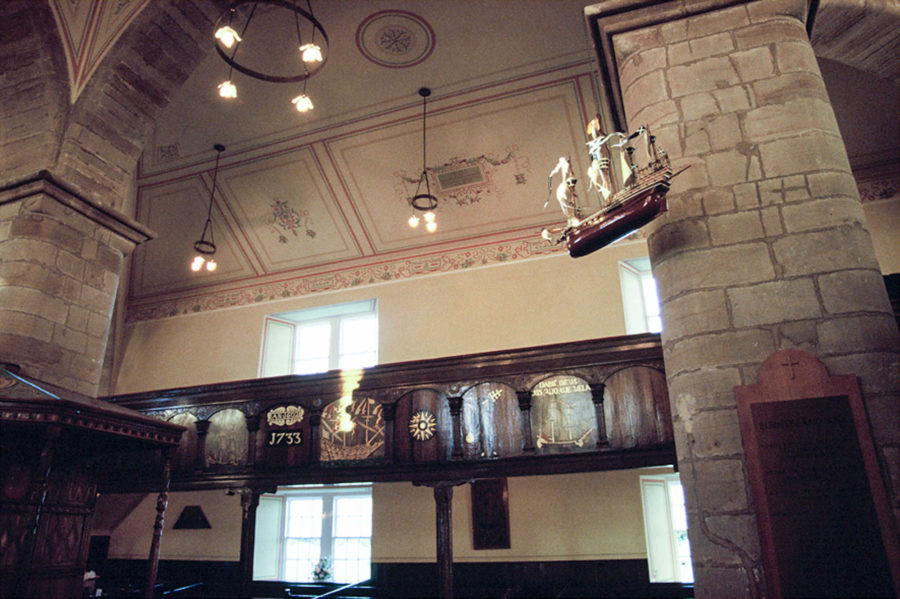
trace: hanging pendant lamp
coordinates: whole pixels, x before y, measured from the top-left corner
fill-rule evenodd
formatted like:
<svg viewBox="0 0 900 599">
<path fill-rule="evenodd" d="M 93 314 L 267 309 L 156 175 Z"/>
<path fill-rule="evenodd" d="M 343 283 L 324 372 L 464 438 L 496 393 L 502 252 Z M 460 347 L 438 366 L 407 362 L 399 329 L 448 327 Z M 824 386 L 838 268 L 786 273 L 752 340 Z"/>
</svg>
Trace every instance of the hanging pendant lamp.
<svg viewBox="0 0 900 599">
<path fill-rule="evenodd" d="M 423 213 L 422 218 L 425 222 L 427 232 L 436 232 L 437 224 L 434 210 L 438 204 L 437 198 L 431 193 L 426 158 L 426 130 L 427 98 L 431 95 L 431 90 L 425 86 L 417 91 L 423 99 L 422 153 L 423 157 L 423 167 L 415 194 L 408 200 L 413 211 L 408 220 L 409 227 L 417 227 L 420 221 L 418 213 Z M 424 191 L 422 188 L 424 182 Z"/>
<path fill-rule="evenodd" d="M 217 152 L 212 184 L 209 200 L 207 218 L 204 225 L 200 239 L 194 242 L 193 247 L 197 253 L 194 257 L 191 263 L 191 271 L 198 272 L 205 267 L 207 271 L 211 272 L 216 270 L 217 265 L 214 258 L 217 249 L 214 241 L 213 230 L 211 224 L 211 213 L 216 187 L 217 176 L 220 156 L 225 149 L 223 145 L 215 143 L 214 148 Z"/>
</svg>

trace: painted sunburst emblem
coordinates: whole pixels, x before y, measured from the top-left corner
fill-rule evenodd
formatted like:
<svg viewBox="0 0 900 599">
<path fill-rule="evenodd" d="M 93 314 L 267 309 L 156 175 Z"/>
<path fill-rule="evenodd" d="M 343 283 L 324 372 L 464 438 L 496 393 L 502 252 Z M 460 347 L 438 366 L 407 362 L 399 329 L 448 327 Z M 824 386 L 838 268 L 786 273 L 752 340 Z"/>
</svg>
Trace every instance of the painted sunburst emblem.
<svg viewBox="0 0 900 599">
<path fill-rule="evenodd" d="M 409 425 L 409 431 L 411 436 L 418 441 L 425 441 L 430 439 L 434 436 L 436 428 L 436 419 L 434 414 L 427 410 L 419 410 L 410 418 Z"/>
</svg>

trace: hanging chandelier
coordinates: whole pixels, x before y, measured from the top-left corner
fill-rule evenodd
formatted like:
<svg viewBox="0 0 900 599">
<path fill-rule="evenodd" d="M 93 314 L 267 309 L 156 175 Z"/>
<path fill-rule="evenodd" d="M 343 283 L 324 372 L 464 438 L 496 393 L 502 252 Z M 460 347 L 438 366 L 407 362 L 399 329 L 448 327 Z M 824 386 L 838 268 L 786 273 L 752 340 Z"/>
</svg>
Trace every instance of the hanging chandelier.
<svg viewBox="0 0 900 599">
<path fill-rule="evenodd" d="M 425 86 L 417 90 L 423 100 L 422 151 L 423 168 L 414 195 L 408 199 L 410 205 L 413 211 L 407 222 L 410 227 L 414 228 L 418 227 L 420 220 L 419 213 L 422 213 L 422 218 L 425 222 L 425 229 L 432 234 L 438 228 L 434 211 L 438 204 L 438 200 L 431 192 L 426 160 L 426 128 L 427 98 L 431 95 L 431 90 Z M 424 182 L 424 191 L 422 188 Z"/>
<path fill-rule="evenodd" d="M 226 148 L 220 144 L 215 144 L 214 148 L 217 152 L 215 165 L 213 175 L 212 186 L 209 199 L 207 218 L 204 225 L 200 239 L 194 242 L 193 249 L 197 252 L 192 261 L 190 266 L 192 271 L 197 272 L 205 267 L 207 271 L 211 272 L 216 270 L 217 265 L 214 258 L 217 249 L 214 240 L 211 218 L 211 213 L 216 186 L 220 155 Z"/>
<path fill-rule="evenodd" d="M 298 112 L 306 112 L 313 108 L 312 100 L 306 93 L 307 81 L 323 68 L 328 56 L 328 37 L 323 27 L 313 14 L 310 0 L 306 0 L 306 9 L 302 8 L 295 0 L 235 0 L 216 21 L 215 28 L 216 49 L 218 54 L 229 66 L 228 78 L 217 86 L 220 97 L 231 100 L 237 97 L 238 91 L 232 77 L 235 70 L 250 77 L 263 81 L 275 83 L 303 83 L 301 93 L 291 101 Z M 292 71 L 286 74 L 275 71 L 271 64 L 273 57 L 296 55 L 298 60 L 292 62 Z M 289 51 L 283 47 L 272 47 L 284 37 L 271 30 L 272 24 L 290 28 L 291 45 L 296 46 Z M 256 23 L 264 22 L 251 30 L 250 26 L 256 16 Z"/>
</svg>

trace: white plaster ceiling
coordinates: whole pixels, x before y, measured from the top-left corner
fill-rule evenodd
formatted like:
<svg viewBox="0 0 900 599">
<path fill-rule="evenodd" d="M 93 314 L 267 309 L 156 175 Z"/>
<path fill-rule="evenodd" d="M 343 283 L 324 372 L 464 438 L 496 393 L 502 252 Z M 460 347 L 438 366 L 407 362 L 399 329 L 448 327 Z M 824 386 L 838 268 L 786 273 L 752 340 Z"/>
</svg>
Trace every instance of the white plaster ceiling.
<svg viewBox="0 0 900 599">
<path fill-rule="evenodd" d="M 595 58 L 585 29 L 584 8 L 591 0 L 311 0 L 314 12 L 329 34 L 329 58 L 323 71 L 308 81 L 307 91 L 317 106 L 308 114 L 296 113 L 290 103 L 303 84 L 272 84 L 234 74 L 240 97 L 229 103 L 217 97 L 216 85 L 227 76 L 228 67 L 213 50 L 170 102 L 144 152 L 136 185 L 136 217 L 160 235 L 135 251 L 129 293 L 129 318 L 154 318 L 532 258 L 557 251 L 538 237 L 541 227 L 561 222 L 553 202 L 545 209 L 547 175 L 561 155 L 573 157 L 578 176 L 584 151 L 584 123 L 596 113 Z M 74 95 L 123 27 L 147 1 L 51 0 L 65 40 Z M 427 164 L 437 186 L 439 230 L 433 234 L 407 227 L 408 198 L 422 169 L 422 100 L 416 90 L 429 86 Z M 896 31 L 859 61 L 834 26 L 834 18 L 850 9 L 846 0 L 822 0 L 818 13 L 819 43 L 826 55 L 843 52 L 857 68 L 876 65 L 879 78 L 892 71 L 883 54 L 895 45 Z M 224 144 L 212 212 L 218 266 L 216 273 L 191 274 L 188 265 L 204 224 L 211 187 L 216 143 Z M 374 31 L 383 25 L 397 26 L 411 36 L 407 53 L 379 55 Z M 897 114 L 887 128 L 867 120 L 870 129 L 893 132 L 895 139 L 856 140 L 844 130 L 851 155 L 897 147 Z M 881 78 L 868 94 L 891 97 L 897 82 Z M 263 15 L 268 39 L 278 47 L 277 19 Z M 272 49 L 274 63 L 293 51 Z M 592 201 L 586 189 L 578 189 L 581 200 Z M 858 39 L 859 27 L 846 27 Z"/>
</svg>

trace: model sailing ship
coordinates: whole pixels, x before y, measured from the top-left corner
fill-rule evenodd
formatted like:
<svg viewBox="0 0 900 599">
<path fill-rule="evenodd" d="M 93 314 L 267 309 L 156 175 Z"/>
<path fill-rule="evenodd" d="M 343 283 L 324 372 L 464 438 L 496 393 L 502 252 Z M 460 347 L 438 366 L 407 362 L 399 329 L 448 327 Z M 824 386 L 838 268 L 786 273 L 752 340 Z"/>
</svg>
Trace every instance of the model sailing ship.
<svg viewBox="0 0 900 599">
<path fill-rule="evenodd" d="M 655 138 L 645 126 L 630 135 L 617 132 L 604 136 L 600 136 L 599 119 L 594 119 L 586 127 L 591 140 L 587 143 L 591 164 L 588 170 L 589 189 L 596 189 L 600 196 L 600 209 L 585 217 L 583 208 L 577 205 L 575 193 L 576 181 L 569 160 L 561 156 L 556 167 L 550 174 L 548 185 L 552 194 L 552 177 L 559 173 L 563 180 L 556 188 L 556 197 L 567 220 L 565 228 L 542 231 L 542 238 L 557 244 L 564 242 L 571 257 L 581 257 L 604 247 L 632 233 L 667 210 L 666 195 L 672 178 L 684 170 L 673 172 L 668 157 L 663 150 L 656 147 Z M 648 160 L 646 166 L 639 167 L 635 165 L 633 141 L 643 140 L 647 148 Z M 612 181 L 609 171 L 611 158 L 618 167 L 622 182 L 618 191 L 611 193 Z M 609 156 L 604 156 L 604 146 Z"/>
</svg>

